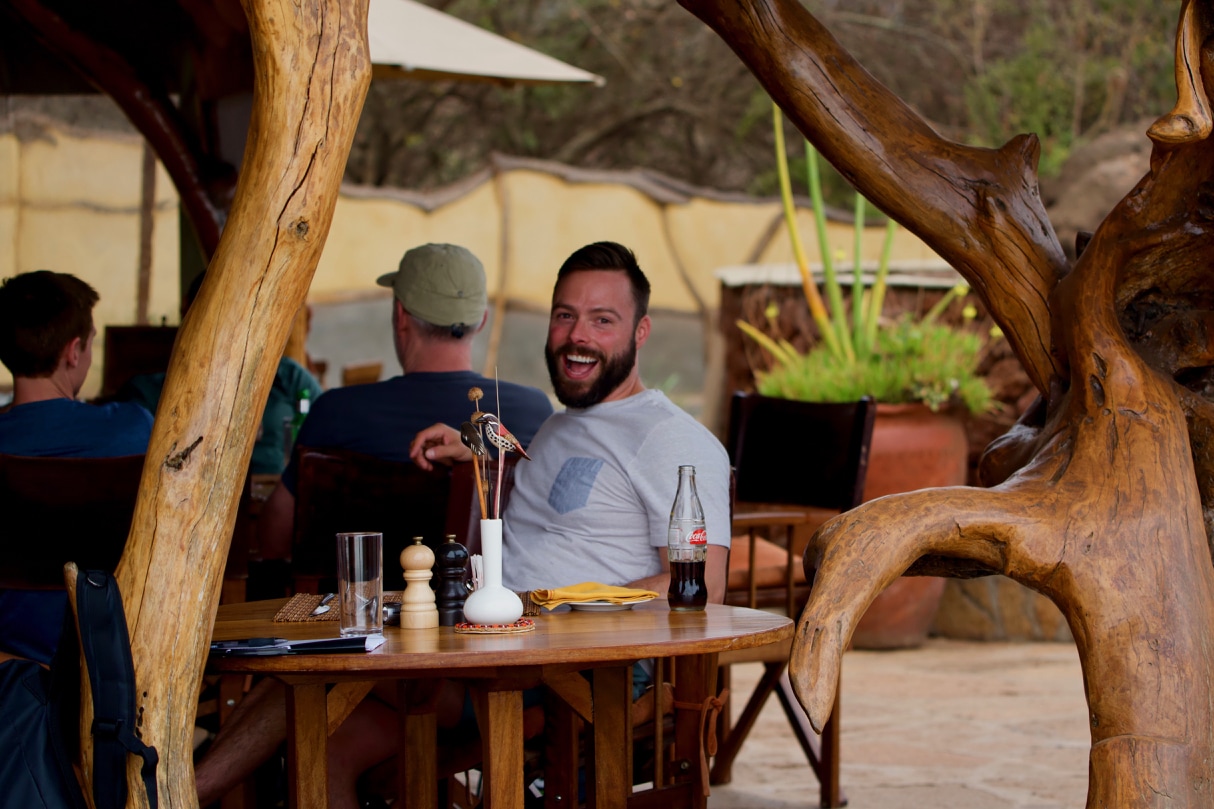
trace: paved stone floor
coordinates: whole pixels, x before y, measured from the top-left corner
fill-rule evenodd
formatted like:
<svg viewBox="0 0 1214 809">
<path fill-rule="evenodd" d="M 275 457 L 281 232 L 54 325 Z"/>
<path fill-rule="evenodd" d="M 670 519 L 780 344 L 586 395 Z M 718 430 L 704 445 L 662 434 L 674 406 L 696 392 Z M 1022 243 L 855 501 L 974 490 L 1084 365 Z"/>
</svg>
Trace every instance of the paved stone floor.
<svg viewBox="0 0 1214 809">
<path fill-rule="evenodd" d="M 1086 798 L 1089 737 L 1078 656 L 1071 643 L 975 643 L 933 639 L 920 649 L 888 652 L 850 651 L 843 661 L 842 783 L 852 809 L 1082 809 Z M 709 809 L 787 809 L 818 806 L 818 786 L 788 726 L 777 699 L 770 699 L 735 764 L 732 784 L 713 788 Z M 760 663 L 734 667 L 734 692 L 748 694 L 760 671 Z M 744 698 L 733 701 L 736 715 Z"/>
</svg>

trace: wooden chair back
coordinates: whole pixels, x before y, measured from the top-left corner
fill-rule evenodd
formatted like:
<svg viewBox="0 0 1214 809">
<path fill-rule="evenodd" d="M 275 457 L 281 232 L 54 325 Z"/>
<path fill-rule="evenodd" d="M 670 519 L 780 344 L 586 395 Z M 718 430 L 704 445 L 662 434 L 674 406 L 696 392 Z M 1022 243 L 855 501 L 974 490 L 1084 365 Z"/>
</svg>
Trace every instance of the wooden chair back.
<svg viewBox="0 0 1214 809">
<path fill-rule="evenodd" d="M 382 373 L 382 363 L 378 361 L 368 361 L 344 365 L 341 370 L 341 386 L 348 386 L 378 382 Z"/>
<path fill-rule="evenodd" d="M 97 568 L 113 574 L 129 534 L 145 457 L 141 455 L 106 458 L 49 458 L 0 455 L 0 513 L 8 552 L 0 555 L 0 587 L 18 589 L 63 589 L 63 565 L 70 560 L 81 569 Z"/>
<path fill-rule="evenodd" d="M 428 473 L 411 463 L 390 461 L 346 450 L 297 447 L 297 476 L 292 574 L 297 592 L 318 592 L 322 582 L 336 578 L 335 533 L 366 530 L 383 533 L 385 588 L 402 589 L 404 582 L 399 577 L 399 554 L 418 535 L 433 549 L 443 540 L 451 475 L 445 468 Z"/>
<path fill-rule="evenodd" d="M 862 500 L 876 405 L 871 399 L 845 403 L 809 403 L 738 392 L 732 399 L 728 448 L 734 468 L 735 506 L 732 521 L 737 547 L 731 555 L 728 603 L 753 607 L 782 605 L 793 618 L 808 595 L 807 579 L 796 559 L 816 527 L 832 515 L 857 506 Z"/>
<path fill-rule="evenodd" d="M 105 327 L 101 385 L 99 397 L 104 399 L 115 395 L 125 383 L 135 376 L 166 371 L 178 330 L 176 326 L 125 325 L 110 325 Z"/>
<path fill-rule="evenodd" d="M 808 595 L 809 584 L 796 581 L 797 533 L 811 530 L 823 517 L 805 509 L 843 512 L 861 504 L 877 404 L 870 397 L 847 403 L 810 403 L 739 393 L 732 398 L 728 448 L 735 473 L 734 536 L 745 533 L 748 539 L 745 588 L 727 592 L 727 604 L 781 604 L 794 620 Z M 839 702 L 819 739 L 815 735 L 793 693 L 786 671 L 790 643 L 783 646 L 721 654 L 720 684 L 727 688 L 731 663 L 761 661 L 765 671 L 735 725 L 726 707 L 718 721 L 719 748 L 709 777 L 713 784 L 729 783 L 732 765 L 764 703 L 773 693 L 778 697 L 790 726 L 818 780 L 821 807 L 837 807 L 846 804 L 839 779 Z M 771 584 L 761 588 L 757 580 L 769 572 L 757 560 L 756 545 L 761 542 L 776 556 Z M 782 533 L 783 548 L 773 545 Z M 759 598 L 764 591 L 773 598 Z M 805 579 L 813 581 L 807 569 Z"/>
<path fill-rule="evenodd" d="M 856 402 L 836 403 L 802 402 L 739 392 L 732 397 L 728 448 L 736 477 L 736 497 L 738 501 L 795 506 L 813 506 L 841 511 L 857 507 L 862 501 L 869 451 L 877 404 L 868 396 Z"/>
</svg>

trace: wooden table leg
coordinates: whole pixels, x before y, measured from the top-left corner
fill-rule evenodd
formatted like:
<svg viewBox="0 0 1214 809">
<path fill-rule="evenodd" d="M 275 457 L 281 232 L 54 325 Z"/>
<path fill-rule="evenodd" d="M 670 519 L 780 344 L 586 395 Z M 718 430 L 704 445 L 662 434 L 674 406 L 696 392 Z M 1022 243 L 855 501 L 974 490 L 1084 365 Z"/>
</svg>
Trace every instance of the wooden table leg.
<svg viewBox="0 0 1214 809">
<path fill-rule="evenodd" d="M 437 683 L 433 681 L 411 681 L 403 680 L 398 682 L 400 733 L 400 747 L 398 755 L 398 790 L 399 804 L 406 809 L 435 809 L 438 805 L 437 772 L 437 725 L 435 695 Z"/>
<path fill-rule="evenodd" d="M 524 799 L 523 768 L 523 744 L 524 740 L 522 700 L 522 692 L 515 690 L 492 690 L 474 685 L 470 689 L 472 693 L 482 739 L 484 790 L 487 809 L 522 809 Z"/>
<path fill-rule="evenodd" d="M 289 806 L 295 809 L 327 806 L 327 713 L 326 690 L 324 684 L 299 684 L 287 683 L 288 769 Z"/>
<path fill-rule="evenodd" d="M 592 675 L 593 721 L 592 748 L 588 755 L 587 783 L 590 788 L 586 803 L 593 809 L 625 809 L 632 790 L 632 743 L 630 679 L 630 667 L 595 668 Z"/>
<path fill-rule="evenodd" d="M 676 711 L 675 724 L 675 769 L 673 775 L 676 781 L 691 782 L 691 806 L 695 809 L 705 809 L 707 803 L 708 781 L 704 765 L 704 739 L 699 711 L 684 708 Z M 675 659 L 675 704 L 688 705 L 704 705 L 709 698 L 716 696 L 717 654 L 682 656 Z"/>
<path fill-rule="evenodd" d="M 558 696 L 549 690 L 545 697 L 546 703 L 545 711 L 544 802 L 545 809 L 568 809 L 579 806 L 578 781 L 579 757 L 579 736 L 583 722 L 575 711 Z"/>
</svg>

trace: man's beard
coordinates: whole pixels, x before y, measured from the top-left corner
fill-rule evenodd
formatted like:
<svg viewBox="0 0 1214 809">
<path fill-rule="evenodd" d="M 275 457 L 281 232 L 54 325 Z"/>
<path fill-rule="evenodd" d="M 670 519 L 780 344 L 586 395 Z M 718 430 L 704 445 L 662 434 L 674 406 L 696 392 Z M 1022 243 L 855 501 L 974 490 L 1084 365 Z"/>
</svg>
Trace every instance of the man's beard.
<svg viewBox="0 0 1214 809">
<path fill-rule="evenodd" d="M 552 386 L 559 402 L 567 407 L 576 408 L 586 408 L 600 403 L 627 379 L 635 366 L 636 342 L 634 335 L 625 351 L 610 357 L 600 352 L 586 348 L 577 348 L 568 343 L 555 352 L 550 345 L 545 345 L 545 356 Z M 598 376 L 589 382 L 568 380 L 561 377 L 565 354 L 571 354 L 591 357 L 597 360 Z"/>
</svg>

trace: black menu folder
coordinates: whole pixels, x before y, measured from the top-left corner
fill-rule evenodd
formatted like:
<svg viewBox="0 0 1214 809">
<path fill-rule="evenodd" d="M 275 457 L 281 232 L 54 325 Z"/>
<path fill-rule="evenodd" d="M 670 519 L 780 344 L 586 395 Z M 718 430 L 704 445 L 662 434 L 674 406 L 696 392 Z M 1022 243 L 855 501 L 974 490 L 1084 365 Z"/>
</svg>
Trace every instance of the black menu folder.
<svg viewBox="0 0 1214 809">
<path fill-rule="evenodd" d="M 212 654 L 227 656 L 265 656 L 299 654 L 324 654 L 365 652 L 373 650 L 385 642 L 383 635 L 361 636 L 295 640 L 271 637 L 252 638 L 237 640 L 212 642 L 210 649 Z"/>
</svg>

